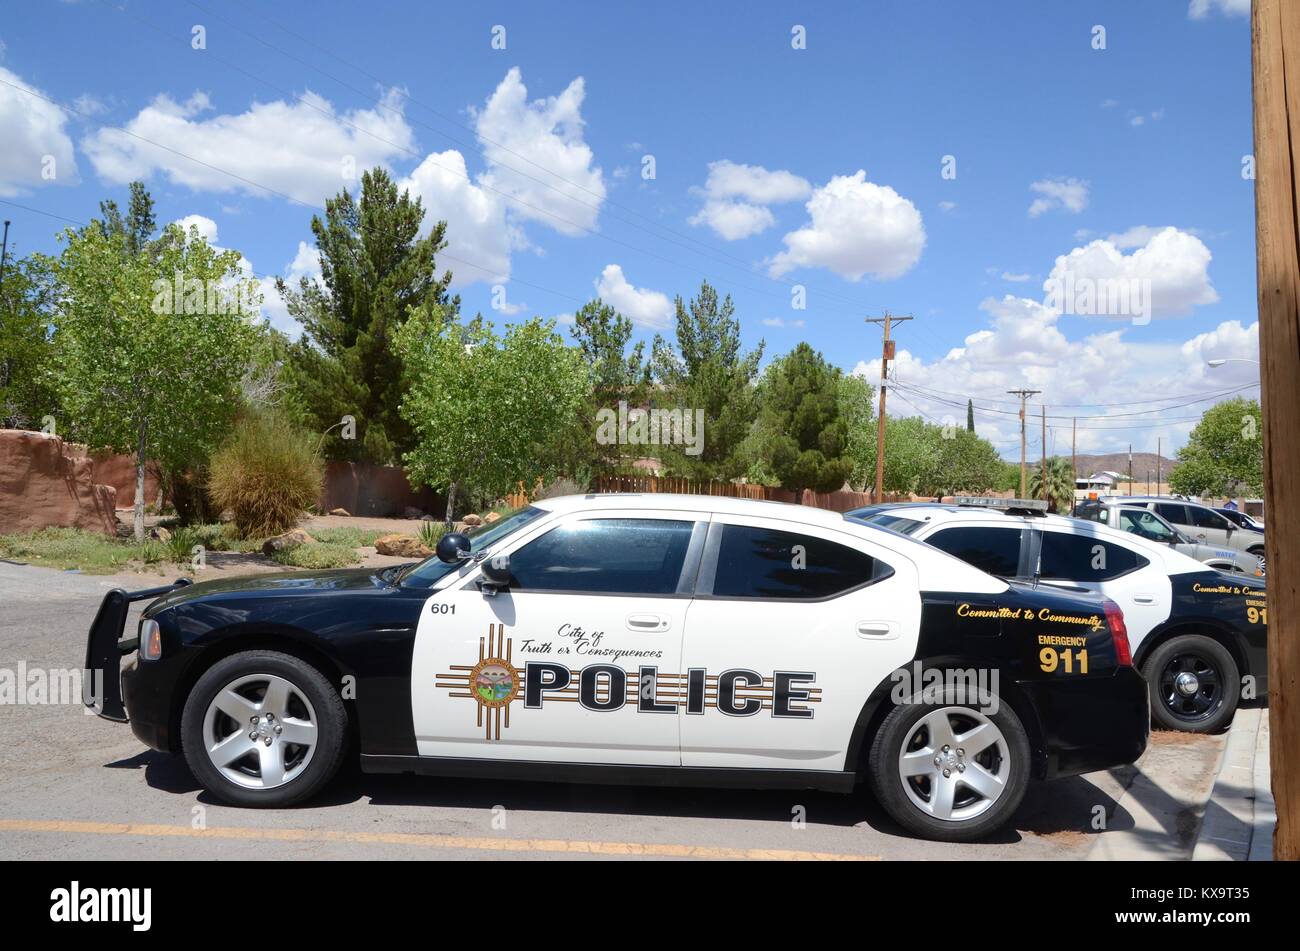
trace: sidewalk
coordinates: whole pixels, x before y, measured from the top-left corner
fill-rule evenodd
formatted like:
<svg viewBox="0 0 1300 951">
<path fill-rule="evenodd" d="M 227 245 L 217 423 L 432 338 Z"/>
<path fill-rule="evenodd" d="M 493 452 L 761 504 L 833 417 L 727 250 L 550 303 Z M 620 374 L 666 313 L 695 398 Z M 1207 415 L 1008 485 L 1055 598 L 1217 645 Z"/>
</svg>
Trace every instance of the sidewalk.
<svg viewBox="0 0 1300 951">
<path fill-rule="evenodd" d="M 1276 814 L 1271 791 L 1268 710 L 1262 708 L 1238 709 L 1230 729 L 1222 763 L 1203 817 L 1192 856 L 1195 861 L 1269 861 L 1272 857 L 1272 837 Z"/>
</svg>

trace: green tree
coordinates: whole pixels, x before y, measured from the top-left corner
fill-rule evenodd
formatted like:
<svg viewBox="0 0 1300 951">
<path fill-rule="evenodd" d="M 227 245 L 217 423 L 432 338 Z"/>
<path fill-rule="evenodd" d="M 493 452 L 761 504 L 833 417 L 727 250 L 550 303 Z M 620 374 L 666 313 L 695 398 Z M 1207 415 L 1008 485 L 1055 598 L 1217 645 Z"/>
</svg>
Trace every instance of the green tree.
<svg viewBox="0 0 1300 951">
<path fill-rule="evenodd" d="M 282 280 L 276 282 L 290 313 L 304 326 L 304 336 L 291 350 L 288 375 L 308 420 L 325 438 L 325 456 L 390 464 L 413 446 L 413 433 L 398 409 L 404 390 L 403 369 L 392 342 L 412 307 L 459 310 L 459 298 L 448 298 L 449 272 L 436 275 L 435 255 L 445 248 L 445 222 L 438 222 L 424 238 L 418 236 L 425 213 L 419 199 L 399 191 L 385 170 L 377 168 L 362 175 L 359 201 L 346 190 L 327 202 L 325 219 L 314 216 L 311 224 L 321 262 L 322 284 L 303 278 L 295 291 Z M 343 416 L 354 417 L 360 439 L 344 438 Z"/>
<path fill-rule="evenodd" d="M 1256 399 L 1237 398 L 1224 401 L 1208 408 L 1178 453 L 1178 461 L 1169 474 L 1169 484 L 1173 491 L 1191 496 L 1235 494 L 1233 490 L 1243 490 L 1257 496 L 1263 489 L 1263 448 L 1261 407 Z"/>
<path fill-rule="evenodd" d="M 762 433 L 761 446 L 774 475 L 782 487 L 800 493 L 806 489 L 825 493 L 841 488 L 852 471 L 854 460 L 848 455 L 849 441 L 847 421 L 841 413 L 841 372 L 830 364 L 807 343 L 800 343 L 788 354 L 774 361 L 766 370 L 758 387 L 759 415 L 757 429 Z"/>
<path fill-rule="evenodd" d="M 757 413 L 754 385 L 765 344 L 746 354 L 741 351 L 740 327 L 730 295 L 720 302 L 716 290 L 704 281 L 698 296 L 687 304 L 678 296 L 675 303 L 675 348 L 658 334 L 653 340 L 651 360 L 654 379 L 661 389 L 652 398 L 653 403 L 665 398 L 684 413 L 703 410 L 704 432 L 702 451 L 697 455 L 688 455 L 681 446 L 662 446 L 661 457 L 667 471 L 697 479 L 733 479 L 746 471 L 742 447 Z"/>
<path fill-rule="evenodd" d="M 586 415 L 588 425 L 569 442 L 573 450 L 567 467 L 580 483 L 585 481 L 578 470 L 587 465 L 597 474 L 608 474 L 618 470 L 624 454 L 622 446 L 597 441 L 594 423 L 597 412 L 603 408 L 617 411 L 619 402 L 626 402 L 630 408 L 642 406 L 648 397 L 649 370 L 644 358 L 644 343 L 638 342 L 629 348 L 633 327 L 632 322 L 597 297 L 583 305 L 575 314 L 570 333 L 591 375 L 590 397 Z"/>
<path fill-rule="evenodd" d="M 935 445 L 937 450 L 934 468 L 923 482 L 923 493 L 939 496 L 957 493 L 978 494 L 988 491 L 996 485 L 1001 472 L 1001 460 L 995 447 L 988 441 L 967 430 L 950 427 L 928 426 L 927 436 Z"/>
<path fill-rule="evenodd" d="M 95 222 L 102 235 L 107 238 L 118 236 L 122 238 L 125 253 L 136 254 L 148 250 L 157 227 L 153 200 L 142 181 L 132 181 L 129 186 L 130 196 L 127 214 L 123 216 L 114 200 L 100 201 L 100 207 L 103 218 Z"/>
<path fill-rule="evenodd" d="M 522 482 L 528 485 L 558 474 L 553 446 L 558 434 L 569 431 L 588 400 L 589 375 L 580 355 L 554 332 L 554 324 L 537 318 L 512 326 L 502 337 L 480 316 L 462 324 L 447 307 L 423 306 L 413 310 L 394 340 L 409 373 L 409 389 L 399 409 L 415 434 L 414 447 L 403 456 L 411 480 L 447 490 L 447 523 L 454 521 L 456 500 L 463 488 L 502 496 Z"/>
<path fill-rule="evenodd" d="M 973 400 L 968 399 L 966 428 L 968 432 L 974 433 L 975 431 Z"/>
<path fill-rule="evenodd" d="M 37 427 L 45 416 L 59 416 L 57 401 L 49 375 L 53 350 L 52 333 L 52 311 L 57 295 L 50 259 L 39 256 L 6 260 L 0 292 L 0 426 L 7 428 Z"/>
<path fill-rule="evenodd" d="M 1069 515 L 1073 510 L 1075 486 L 1073 469 L 1068 459 L 1056 456 L 1047 458 L 1046 491 L 1044 493 L 1043 465 L 1031 467 L 1028 489 L 1031 498 L 1048 500 L 1050 510 L 1057 513 Z"/>
<path fill-rule="evenodd" d="M 239 403 L 239 387 L 257 331 L 253 325 L 259 302 L 255 282 L 241 278 L 239 252 L 214 250 L 192 229 L 189 235 L 171 225 L 152 253 L 130 251 L 126 234 L 93 228 L 64 232 L 65 246 L 54 269 L 61 288 L 54 312 L 54 376 L 69 434 L 93 448 L 134 453 L 136 461 L 135 536 L 143 541 L 145 461 L 157 460 L 164 470 L 181 470 L 207 458 L 228 430 Z"/>
<path fill-rule="evenodd" d="M 860 489 L 869 485 L 874 487 L 874 468 L 876 437 L 876 418 L 874 406 L 874 389 L 864 376 L 853 374 L 846 374 L 841 377 L 839 385 L 839 412 L 845 423 L 847 431 L 846 455 L 852 460 L 848 480 L 851 486 Z"/>
</svg>

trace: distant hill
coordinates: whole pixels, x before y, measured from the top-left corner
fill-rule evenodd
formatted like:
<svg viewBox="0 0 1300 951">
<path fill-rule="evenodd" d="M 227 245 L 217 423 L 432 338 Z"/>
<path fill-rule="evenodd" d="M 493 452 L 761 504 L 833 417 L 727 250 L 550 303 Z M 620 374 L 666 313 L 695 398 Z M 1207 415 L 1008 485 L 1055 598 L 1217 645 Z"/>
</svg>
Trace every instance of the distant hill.
<svg viewBox="0 0 1300 951">
<path fill-rule="evenodd" d="M 1108 470 L 1127 474 L 1129 465 L 1127 452 L 1100 454 L 1080 454 L 1076 455 L 1077 477 L 1085 477 Z M 1135 451 L 1132 456 L 1132 473 L 1135 481 L 1146 481 L 1149 472 L 1156 473 L 1158 463 L 1160 475 L 1165 478 L 1177 461 L 1154 453 Z M 1069 452 L 1060 454 L 1069 459 Z M 1041 464 L 1037 460 L 1033 464 Z"/>
</svg>

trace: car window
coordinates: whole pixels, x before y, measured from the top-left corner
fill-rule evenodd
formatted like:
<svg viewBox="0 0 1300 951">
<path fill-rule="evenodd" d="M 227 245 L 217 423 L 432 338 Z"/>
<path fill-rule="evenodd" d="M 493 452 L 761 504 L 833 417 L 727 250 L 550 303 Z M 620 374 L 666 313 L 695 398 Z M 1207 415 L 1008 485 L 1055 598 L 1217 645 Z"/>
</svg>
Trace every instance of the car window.
<svg viewBox="0 0 1300 951">
<path fill-rule="evenodd" d="M 1168 543 L 1176 538 L 1172 529 L 1162 520 L 1151 511 L 1132 509 L 1120 510 L 1119 517 L 1119 527 L 1123 530 L 1150 540 Z"/>
<path fill-rule="evenodd" d="M 1187 517 L 1185 506 L 1176 504 L 1164 503 L 1157 503 L 1154 510 L 1165 519 L 1170 522 L 1176 524 L 1190 524 Z"/>
<path fill-rule="evenodd" d="M 471 551 L 478 552 L 491 546 L 522 528 L 544 514 L 546 510 L 533 506 L 526 506 L 506 513 L 493 523 L 481 525 L 470 532 Z M 444 563 L 435 556 L 424 560 L 400 577 L 402 586 L 418 588 L 429 587 L 460 566 L 453 563 Z"/>
<path fill-rule="evenodd" d="M 904 534 L 910 535 L 923 526 L 926 522 L 883 513 L 869 517 L 866 521 L 870 524 L 877 525 Z"/>
<path fill-rule="evenodd" d="M 1229 525 L 1226 519 L 1212 510 L 1195 506 L 1188 506 L 1192 519 L 1192 523 L 1197 527 L 1221 530 L 1227 530 Z"/>
<path fill-rule="evenodd" d="M 975 527 L 945 528 L 924 539 L 930 544 L 990 574 L 1001 577 L 1014 577 L 1018 574 L 1021 543 L 1021 530 L 1017 528 Z"/>
<path fill-rule="evenodd" d="M 694 525 L 691 521 L 639 518 L 610 518 L 573 521 L 560 525 L 510 555 L 511 589 L 522 591 L 562 591 L 610 594 L 670 595 L 675 594 Z"/>
<path fill-rule="evenodd" d="M 1066 534 L 1062 532 L 1043 531 L 1039 570 L 1042 578 L 1077 581 L 1100 582 L 1114 579 L 1138 569 L 1149 563 L 1145 558 L 1127 548 L 1090 536 Z"/>
<path fill-rule="evenodd" d="M 803 534 L 749 526 L 727 524 L 723 526 L 712 590 L 712 596 L 727 598 L 817 599 L 830 597 L 892 574 L 892 569 L 863 552 L 825 539 Z"/>
</svg>

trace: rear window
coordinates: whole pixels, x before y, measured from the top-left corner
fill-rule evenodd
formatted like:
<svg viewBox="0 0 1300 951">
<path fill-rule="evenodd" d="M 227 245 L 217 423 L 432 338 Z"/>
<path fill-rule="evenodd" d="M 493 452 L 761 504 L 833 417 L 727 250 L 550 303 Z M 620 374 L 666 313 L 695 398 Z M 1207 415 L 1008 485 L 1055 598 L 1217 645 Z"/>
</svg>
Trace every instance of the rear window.
<svg viewBox="0 0 1300 951">
<path fill-rule="evenodd" d="M 756 527 L 729 524 L 723 527 L 712 591 L 712 596 L 726 598 L 782 599 L 806 600 L 828 598 L 892 574 L 892 569 L 863 552 L 815 536 Z"/>
<path fill-rule="evenodd" d="M 1103 582 L 1122 576 L 1147 565 L 1148 560 L 1127 548 L 1094 537 L 1045 531 L 1042 536 L 1039 572 L 1042 578 L 1090 582 Z"/>
<path fill-rule="evenodd" d="M 1016 577 L 1018 573 L 1022 534 L 1019 528 L 972 527 L 945 528 L 924 539 L 930 544 L 990 574 L 1000 577 Z"/>
<path fill-rule="evenodd" d="M 882 513 L 867 518 L 865 522 L 907 535 L 911 535 L 925 524 L 925 522 L 900 516 Z"/>
</svg>

